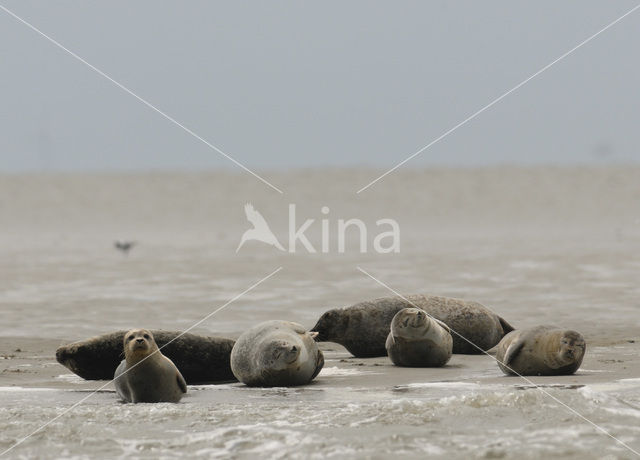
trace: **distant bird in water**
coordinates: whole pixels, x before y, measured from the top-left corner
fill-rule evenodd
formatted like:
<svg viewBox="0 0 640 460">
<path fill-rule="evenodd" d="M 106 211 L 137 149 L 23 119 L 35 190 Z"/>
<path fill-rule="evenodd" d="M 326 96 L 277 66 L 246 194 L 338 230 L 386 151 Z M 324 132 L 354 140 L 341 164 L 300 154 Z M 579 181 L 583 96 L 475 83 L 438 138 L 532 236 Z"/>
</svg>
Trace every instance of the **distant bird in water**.
<svg viewBox="0 0 640 460">
<path fill-rule="evenodd" d="M 270 229 L 267 223 L 261 214 L 255 209 L 251 203 L 247 203 L 245 206 L 245 212 L 247 219 L 254 227 L 248 230 L 243 234 L 239 245 L 236 251 L 236 254 L 246 241 L 254 240 L 261 241 L 273 246 L 284 252 L 285 250 Z"/>
<path fill-rule="evenodd" d="M 123 252 L 123 254 L 128 255 L 129 251 L 135 246 L 136 242 L 132 241 L 117 241 L 114 243 L 114 247 L 119 250 Z"/>
</svg>

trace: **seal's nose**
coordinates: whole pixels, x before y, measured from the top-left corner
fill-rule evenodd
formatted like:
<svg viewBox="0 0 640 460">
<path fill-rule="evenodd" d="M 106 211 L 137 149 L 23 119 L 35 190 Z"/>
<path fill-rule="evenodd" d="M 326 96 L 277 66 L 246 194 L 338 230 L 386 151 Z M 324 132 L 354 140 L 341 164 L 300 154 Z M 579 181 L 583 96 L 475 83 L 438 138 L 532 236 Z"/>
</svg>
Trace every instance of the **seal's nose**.
<svg viewBox="0 0 640 460">
<path fill-rule="evenodd" d="M 66 361 L 70 354 L 65 348 L 61 347 L 56 351 L 56 359 L 59 363 L 63 363 Z"/>
<path fill-rule="evenodd" d="M 144 338 L 137 338 L 136 341 L 138 343 L 142 343 L 144 342 Z"/>
</svg>

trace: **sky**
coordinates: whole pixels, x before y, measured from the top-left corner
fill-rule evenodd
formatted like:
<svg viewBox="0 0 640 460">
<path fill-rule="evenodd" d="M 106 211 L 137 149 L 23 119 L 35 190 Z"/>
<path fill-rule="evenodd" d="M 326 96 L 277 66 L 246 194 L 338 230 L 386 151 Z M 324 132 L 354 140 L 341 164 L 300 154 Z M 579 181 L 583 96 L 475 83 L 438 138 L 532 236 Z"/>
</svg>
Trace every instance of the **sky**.
<svg viewBox="0 0 640 460">
<path fill-rule="evenodd" d="M 88 2 L 84 1 L 0 0 L 2 5 L 239 162 L 257 170 L 365 166 L 384 168 L 394 166 L 637 5 L 631 1 L 427 1 L 221 2 L 203 1 L 173 2 L 153 0 Z M 0 9 L 0 172 L 43 171 L 94 171 L 239 169 L 235 164 Z M 510 164 L 611 164 L 640 162 L 640 8 L 404 165 L 408 168 Z"/>
</svg>

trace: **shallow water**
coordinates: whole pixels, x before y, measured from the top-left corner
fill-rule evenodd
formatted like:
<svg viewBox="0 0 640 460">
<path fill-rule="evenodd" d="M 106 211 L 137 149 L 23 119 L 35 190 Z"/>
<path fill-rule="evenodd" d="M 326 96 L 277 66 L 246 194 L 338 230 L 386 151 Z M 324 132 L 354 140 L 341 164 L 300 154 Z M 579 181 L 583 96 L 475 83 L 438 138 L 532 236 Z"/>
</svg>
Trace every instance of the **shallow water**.
<svg viewBox="0 0 640 460">
<path fill-rule="evenodd" d="M 25 456 L 43 455 L 43 446 L 60 456 L 82 458 L 101 456 L 112 458 L 187 456 L 191 457 L 266 456 L 274 458 L 311 458 L 357 456 L 379 458 L 400 454 L 418 458 L 429 455 L 458 458 L 473 456 L 492 458 L 510 457 L 535 458 L 542 456 L 579 458 L 632 458 L 629 453 L 599 433 L 587 423 L 570 415 L 567 410 L 537 389 L 514 388 L 510 385 L 447 384 L 357 388 L 322 388 L 322 375 L 317 384 L 302 388 L 248 389 L 239 384 L 190 388 L 190 393 L 181 404 L 155 404 L 125 405 L 114 402 L 115 396 L 112 392 L 99 393 L 51 424 L 19 450 Z M 633 383 L 619 381 L 601 388 L 597 385 L 587 385 L 578 389 L 549 387 L 546 391 L 623 441 L 638 448 L 640 380 Z M 8 447 L 7 440 L 38 428 L 44 420 L 54 418 L 83 395 L 73 390 L 2 390 L 2 447 Z"/>
<path fill-rule="evenodd" d="M 428 293 L 473 299 L 487 305 L 518 327 L 550 323 L 580 331 L 587 338 L 587 357 L 577 376 L 532 379 L 549 395 L 522 379 L 503 377 L 490 356 L 453 357 L 446 369 L 409 370 L 394 368 L 385 359 L 353 361 L 341 347 L 325 348 L 327 363 L 315 384 L 298 389 L 248 389 L 239 384 L 191 387 L 182 404 L 124 405 L 117 402 L 111 386 L 87 399 L 10 452 L 7 456 L 90 458 L 249 457 L 296 458 L 345 457 L 384 458 L 388 456 L 466 458 L 633 458 L 634 454 L 565 407 L 564 403 L 636 450 L 640 450 L 640 370 L 638 344 L 640 325 L 640 210 L 636 168 L 605 169 L 499 168 L 484 170 L 399 172 L 361 196 L 354 193 L 374 171 L 312 171 L 274 174 L 271 178 L 286 190 L 285 196 L 270 195 L 250 178 L 233 174 L 179 174 L 52 176 L 6 176 L 0 182 L 0 212 L 5 230 L 0 237 L 0 306 L 6 359 L 0 360 L 0 448 L 6 448 L 66 410 L 102 384 L 83 382 L 53 360 L 55 345 L 116 329 L 138 327 L 184 330 L 281 266 L 282 270 L 198 326 L 193 332 L 234 336 L 259 321 L 284 318 L 310 326 L 328 308 L 392 294 L 356 268 L 360 267 L 402 293 Z M 283 244 L 286 239 L 288 203 L 298 205 L 298 227 L 304 217 L 317 219 L 308 239 L 320 248 L 320 207 L 330 206 L 332 219 L 360 217 L 373 233 L 377 218 L 396 218 L 401 228 L 401 251 L 397 254 L 360 254 L 352 243 L 346 253 L 284 253 L 252 241 L 235 254 L 240 235 L 248 228 L 242 205 L 251 200 Z M 138 242 L 127 258 L 112 248 L 113 239 L 132 239 Z M 13 353 L 11 336 L 26 342 L 24 353 Z M 46 347 L 29 346 L 29 338 L 48 339 Z"/>
</svg>

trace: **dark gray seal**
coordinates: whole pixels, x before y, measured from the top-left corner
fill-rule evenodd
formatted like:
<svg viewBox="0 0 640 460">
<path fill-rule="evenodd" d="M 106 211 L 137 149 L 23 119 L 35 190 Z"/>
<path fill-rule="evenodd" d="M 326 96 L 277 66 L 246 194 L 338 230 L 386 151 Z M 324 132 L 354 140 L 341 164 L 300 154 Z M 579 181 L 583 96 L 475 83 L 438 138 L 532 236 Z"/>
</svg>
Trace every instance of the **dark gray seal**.
<svg viewBox="0 0 640 460">
<path fill-rule="evenodd" d="M 324 364 L 324 358 L 313 338 L 312 334 L 308 333 L 304 327 L 296 323 L 284 321 L 267 321 L 256 326 L 243 333 L 238 339 L 231 353 L 231 367 L 237 379 L 249 386 L 293 386 L 307 384 L 317 376 Z"/>
<path fill-rule="evenodd" d="M 386 355 L 385 342 L 390 330 L 390 324 L 396 313 L 405 308 L 418 307 L 450 327 L 453 340 L 453 353 L 462 354 L 478 354 L 495 346 L 505 334 L 515 329 L 503 319 L 482 305 L 476 302 L 444 297 L 424 295 L 410 295 L 405 298 L 391 297 L 362 302 L 349 307 L 330 310 L 323 314 L 311 331 L 318 332 L 317 341 L 327 341 L 339 343 L 356 357 L 373 357 Z"/>
<path fill-rule="evenodd" d="M 174 363 L 160 352 L 150 331 L 143 329 L 133 329 L 126 333 L 123 340 L 123 345 L 125 357 L 114 373 L 114 382 L 118 396 L 125 402 L 134 403 L 147 403 L 168 402 L 177 403 L 187 391 L 187 385 L 182 375 Z"/>
<path fill-rule="evenodd" d="M 506 374 L 533 375 L 547 376 L 552 375 L 569 375 L 575 373 L 582 363 L 586 348 L 585 339 L 576 331 L 563 329 L 552 326 L 538 326 L 531 328 L 513 331 L 506 335 L 498 344 L 496 356 L 500 369 Z"/>
<path fill-rule="evenodd" d="M 187 333 L 177 338 L 182 332 L 151 330 L 158 347 L 162 347 L 175 338 L 175 340 L 162 349 L 163 354 L 173 361 L 189 384 L 196 384 L 235 381 L 230 365 L 230 355 L 234 344 L 234 340 L 217 337 L 208 337 Z M 123 341 L 126 331 L 118 331 L 59 347 L 56 352 L 57 361 L 82 378 L 90 380 L 112 380 L 115 371 L 124 356 L 123 351 Z"/>
<path fill-rule="evenodd" d="M 386 341 L 386 348 L 388 355 L 393 363 L 398 366 L 413 367 L 437 367 L 444 366 L 451 358 L 453 343 L 448 326 L 440 321 L 428 316 L 423 310 L 415 308 L 405 308 L 396 314 L 391 323 L 391 329 Z"/>
</svg>

